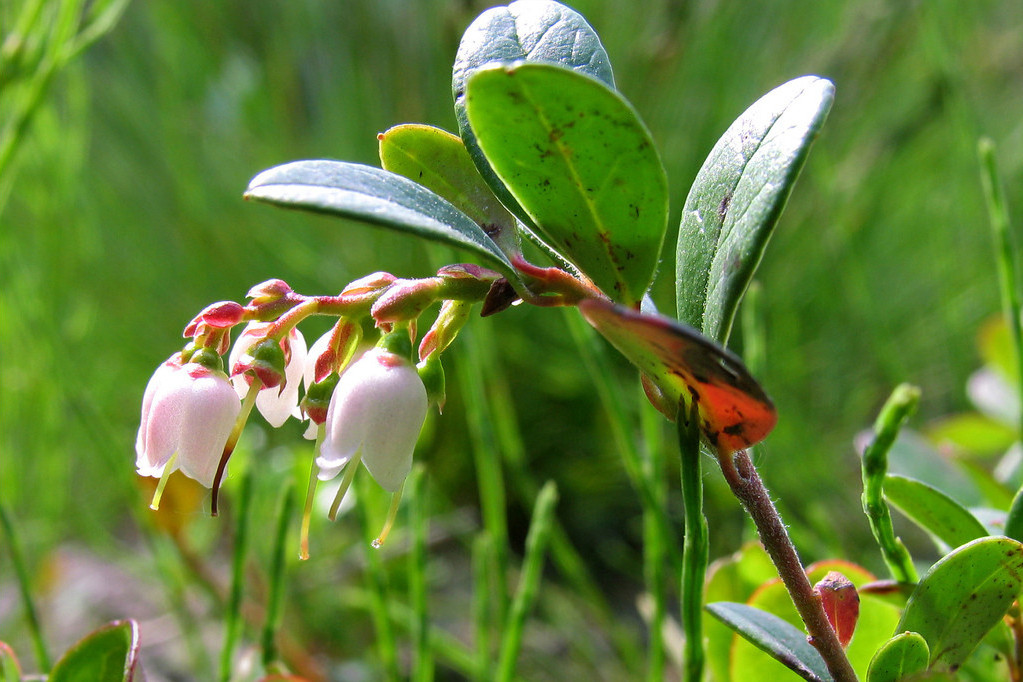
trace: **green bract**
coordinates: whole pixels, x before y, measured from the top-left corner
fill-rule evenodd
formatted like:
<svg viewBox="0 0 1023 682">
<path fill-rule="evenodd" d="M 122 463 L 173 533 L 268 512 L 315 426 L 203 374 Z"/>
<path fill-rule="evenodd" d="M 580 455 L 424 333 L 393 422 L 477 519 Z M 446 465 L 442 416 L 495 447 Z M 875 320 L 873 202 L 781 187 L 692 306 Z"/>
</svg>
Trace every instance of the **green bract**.
<svg viewBox="0 0 1023 682">
<path fill-rule="evenodd" d="M 667 180 L 651 137 L 630 104 L 604 83 L 557 65 L 521 62 L 480 69 L 469 79 L 466 103 L 470 125 L 489 163 L 542 237 L 614 299 L 630 305 L 639 301 L 649 286 L 659 258 L 668 213 Z"/>
</svg>

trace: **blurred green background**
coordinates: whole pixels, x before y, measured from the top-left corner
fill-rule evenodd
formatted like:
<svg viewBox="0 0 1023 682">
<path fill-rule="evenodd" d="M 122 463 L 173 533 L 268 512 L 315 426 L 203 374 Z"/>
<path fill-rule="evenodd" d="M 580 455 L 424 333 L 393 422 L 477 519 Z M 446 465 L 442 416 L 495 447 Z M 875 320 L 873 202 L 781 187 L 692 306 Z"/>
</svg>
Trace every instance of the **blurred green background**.
<svg viewBox="0 0 1023 682">
<path fill-rule="evenodd" d="M 142 391 L 155 366 L 181 345 L 181 329 L 207 302 L 242 298 L 251 284 L 279 276 L 304 293 L 334 293 L 357 277 L 382 268 L 404 277 L 430 275 L 435 256 L 415 240 L 352 224 L 244 203 L 240 193 L 257 171 L 289 160 L 325 157 L 376 164 L 376 133 L 401 122 L 423 122 L 454 130 L 449 71 L 462 31 L 489 3 L 460 0 L 317 0 L 267 1 L 135 0 L 113 30 L 54 76 L 0 186 L 0 498 L 14 514 L 57 650 L 110 616 L 156 617 L 172 590 L 173 568 L 148 576 L 155 563 L 137 529 L 147 513 L 133 470 L 133 445 Z M 577 0 L 572 4 L 601 33 L 620 89 L 636 106 L 659 145 L 673 191 L 672 231 L 689 185 L 717 137 L 753 100 L 787 79 L 813 72 L 836 82 L 837 99 L 759 269 L 768 360 L 759 378 L 778 405 L 780 424 L 756 457 L 806 560 L 842 555 L 881 572 L 859 504 L 859 465 L 852 443 L 896 383 L 909 380 L 924 390 L 916 426 L 965 407 L 964 381 L 977 364 L 975 332 L 999 307 L 988 220 L 979 183 L 976 142 L 981 134 L 995 139 L 1011 210 L 1023 212 L 1023 2 L 984 0 L 771 2 Z M 508 421 L 521 439 L 525 470 L 536 486 L 551 477 L 562 489 L 558 515 L 612 604 L 631 614 L 642 586 L 640 513 L 593 387 L 559 310 L 516 308 L 470 325 L 487 339 L 487 361 L 517 411 Z M 345 587 L 344 557 L 330 555 L 359 533 L 316 519 L 314 561 L 291 568 L 296 590 L 286 608 L 293 637 L 308 650 L 357 660 L 371 635 L 364 619 L 336 633 L 337 605 L 319 601 Z M 442 418 L 431 420 L 419 451 L 440 523 L 456 538 L 478 526 L 473 465 L 468 449 L 458 365 L 449 368 L 449 405 Z M 261 489 L 270 516 L 280 481 L 307 467 L 308 447 L 294 423 L 275 433 L 260 431 L 256 419 L 234 467 L 269 465 Z M 733 550 L 748 533 L 717 472 L 708 466 L 708 510 L 714 557 Z M 97 610 L 88 577 L 112 572 L 125 572 L 153 602 L 147 614 Z M 8 559 L 0 550 L 0 638 L 14 643 L 28 656 Z M 192 545 L 210 558 L 222 553 L 231 526 L 196 511 L 188 516 Z M 669 232 L 655 296 L 661 310 L 673 310 L 674 235 Z M 531 503 L 512 485 L 507 498 L 514 548 L 520 548 Z M 456 582 L 468 570 L 465 544 L 450 552 L 437 583 Z M 0 34 L 11 32 L 19 1 L 0 3 Z M 617 360 L 623 394 L 637 394 L 635 377 Z M 673 504 L 681 519 L 675 474 L 670 472 Z M 214 562 L 212 584 L 227 571 Z M 145 591 L 162 582 L 164 597 Z"/>
</svg>

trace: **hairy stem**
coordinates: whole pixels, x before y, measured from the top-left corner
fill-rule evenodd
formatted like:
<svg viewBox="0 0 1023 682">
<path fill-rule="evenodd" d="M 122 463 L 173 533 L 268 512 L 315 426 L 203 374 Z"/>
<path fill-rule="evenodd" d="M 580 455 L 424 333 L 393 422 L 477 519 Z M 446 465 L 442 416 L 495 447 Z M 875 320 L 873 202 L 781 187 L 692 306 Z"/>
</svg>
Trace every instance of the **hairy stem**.
<svg viewBox="0 0 1023 682">
<path fill-rule="evenodd" d="M 785 527 L 746 450 L 734 454 L 719 452 L 719 462 L 727 482 L 755 523 L 762 543 L 772 560 L 809 634 L 809 641 L 817 649 L 836 682 L 854 682 L 857 677 L 824 611 L 821 601 L 815 594 Z"/>
</svg>

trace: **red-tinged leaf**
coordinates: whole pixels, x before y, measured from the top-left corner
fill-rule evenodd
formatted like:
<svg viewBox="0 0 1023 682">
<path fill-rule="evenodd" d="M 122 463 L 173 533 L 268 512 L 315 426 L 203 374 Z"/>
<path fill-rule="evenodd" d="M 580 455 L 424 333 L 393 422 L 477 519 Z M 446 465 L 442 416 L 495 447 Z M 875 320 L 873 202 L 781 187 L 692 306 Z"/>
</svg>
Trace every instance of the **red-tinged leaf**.
<svg viewBox="0 0 1023 682">
<path fill-rule="evenodd" d="M 859 615 L 860 600 L 855 585 L 847 578 L 837 571 L 830 571 L 825 577 L 814 586 L 814 591 L 820 598 L 827 617 L 837 635 L 842 646 L 846 647 L 852 638 Z"/>
<path fill-rule="evenodd" d="M 688 408 L 695 399 L 700 414 L 701 428 L 707 441 L 719 451 L 734 452 L 748 447 L 764 439 L 777 422 L 777 414 L 771 401 L 737 356 L 709 340 L 694 329 L 663 316 L 646 314 L 600 299 L 586 299 L 578 305 L 586 320 L 653 382 L 663 395 L 662 407 L 679 405 L 680 399 Z M 670 410 L 661 410 L 672 420 L 676 417 Z"/>
</svg>

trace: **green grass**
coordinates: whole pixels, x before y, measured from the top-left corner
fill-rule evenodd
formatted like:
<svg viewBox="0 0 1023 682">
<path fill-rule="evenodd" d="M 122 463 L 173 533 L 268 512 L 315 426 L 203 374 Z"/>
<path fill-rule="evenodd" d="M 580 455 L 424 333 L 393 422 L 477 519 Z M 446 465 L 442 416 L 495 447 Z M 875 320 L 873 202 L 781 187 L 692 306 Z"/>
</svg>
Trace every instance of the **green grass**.
<svg viewBox="0 0 1023 682">
<path fill-rule="evenodd" d="M 358 225 L 279 211 L 240 199 L 249 178 L 266 167 L 292 159 L 324 157 L 375 163 L 377 132 L 410 120 L 454 129 L 449 80 L 457 40 L 482 3 L 381 0 L 189 3 L 148 0 L 132 3 L 116 28 L 55 76 L 0 187 L 0 339 L 0 497 L 21 530 L 21 545 L 40 596 L 60 595 L 69 552 L 94 557 L 151 587 L 155 605 L 174 592 L 141 539 L 148 514 L 132 470 L 139 404 L 148 375 L 181 344 L 180 331 L 195 312 L 213 300 L 240 299 L 251 284 L 278 276 L 305 293 L 337 292 L 350 280 L 381 268 L 407 277 L 428 275 L 429 252 L 412 240 Z M 983 320 L 999 311 L 997 281 L 975 150 L 982 133 L 996 141 L 1010 211 L 1023 208 L 1023 92 L 1019 83 L 1023 6 L 1013 2 L 642 3 L 582 0 L 574 4 L 603 36 L 620 88 L 646 120 L 660 149 L 670 179 L 673 227 L 690 182 L 719 134 L 757 97 L 789 78 L 813 72 L 836 82 L 836 101 L 759 270 L 767 347 L 761 381 L 779 406 L 780 424 L 757 456 L 806 560 L 839 554 L 883 571 L 859 508 L 859 463 L 851 445 L 897 382 L 910 380 L 924 391 L 916 426 L 965 406 L 964 381 L 977 362 L 973 336 Z M 485 361 L 487 382 L 472 391 L 490 397 L 486 439 L 505 461 L 508 551 L 521 558 L 535 493 L 547 479 L 560 491 L 556 515 L 573 553 L 622 619 L 621 632 L 596 626 L 601 609 L 563 568 L 548 572 L 525 630 L 519 673 L 526 679 L 631 679 L 643 669 L 642 628 L 634 607 L 642 580 L 643 510 L 621 460 L 612 426 L 560 311 L 518 308 L 481 321 L 452 347 L 446 413 L 432 418 L 419 448 L 431 516 L 427 574 L 432 632 L 471 633 L 471 538 L 495 513 L 480 508 L 475 466 L 484 461 L 463 387 L 478 379 L 471 368 Z M 371 593 L 362 581 L 361 532 L 351 516 L 331 524 L 314 518 L 312 561 L 287 567 L 292 584 L 284 605 L 284 657 L 313 653 L 336 671 L 346 665 L 375 665 Z M 278 432 L 251 430 L 235 458 L 225 500 L 231 506 L 242 468 L 258 466 L 252 521 L 271 529 L 280 484 L 305 477 L 310 450 L 293 423 Z M 225 591 L 232 522 L 194 514 L 186 519 L 185 540 Z M 706 467 L 707 507 L 713 558 L 734 549 L 745 531 L 741 514 L 713 467 Z M 40 613 L 54 652 L 110 617 L 155 615 L 97 611 L 76 620 Z M 20 608 L 4 600 L 0 636 L 32 660 Z M 388 594 L 406 604 L 400 533 L 382 562 L 391 579 Z M 639 428 L 636 380 L 626 364 L 614 360 L 628 422 Z M 186 572 L 182 588 L 199 602 L 192 615 L 216 621 L 222 605 Z M 654 296 L 662 310 L 672 310 L 671 235 Z M 157 647 L 153 675 L 204 659 Z M 272 537 L 252 537 L 255 571 L 266 577 Z M 669 472 L 669 507 L 676 529 L 682 520 L 677 471 Z M 400 651 L 411 651 L 407 613 L 392 622 Z M 10 560 L 0 548 L 0 594 L 13 594 Z M 474 653 L 451 648 L 448 658 L 434 652 L 442 672 Z M 580 654 L 570 660 L 546 648 L 552 638 Z M 490 552 L 503 553 L 504 540 L 490 526 Z M 258 620 L 242 633 L 242 646 L 258 640 Z M 0 33 L 13 25 L 3 8 Z M 12 112 L 0 96 L 0 117 Z"/>
</svg>

